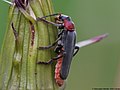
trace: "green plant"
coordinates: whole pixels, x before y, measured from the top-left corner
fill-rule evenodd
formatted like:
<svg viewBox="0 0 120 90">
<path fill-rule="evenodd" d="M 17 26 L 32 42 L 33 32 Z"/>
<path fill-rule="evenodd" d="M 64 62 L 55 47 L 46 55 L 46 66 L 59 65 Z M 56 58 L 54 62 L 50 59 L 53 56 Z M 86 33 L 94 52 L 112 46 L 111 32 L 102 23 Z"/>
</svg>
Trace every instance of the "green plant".
<svg viewBox="0 0 120 90">
<path fill-rule="evenodd" d="M 27 0 L 16 0 L 12 3 L 7 1 L 10 5 L 9 12 L 7 29 L 5 35 L 4 42 L 2 48 L 2 50 L 0 56 L 0 89 L 7 90 L 5 89 L 11 90 L 22 89 L 27 90 L 25 89 L 36 90 L 58 90 L 59 88 L 55 82 L 54 77 L 54 70 L 55 64 L 48 65 L 36 64 L 37 62 L 42 61 L 46 61 L 52 58 L 55 54 L 53 50 L 38 50 L 36 49 L 40 46 L 46 46 L 53 43 L 56 39 L 57 33 L 56 27 L 53 26 L 42 22 L 36 22 L 36 17 L 40 17 L 54 13 L 53 10 L 51 3 L 51 0 L 31 0 L 27 2 Z M 106 34 L 104 35 L 93 38 L 89 40 L 78 43 L 80 48 L 81 47 L 82 47 L 96 42 L 100 40 L 105 37 L 106 37 Z M 53 18 L 49 17 L 51 18 L 46 18 L 50 21 L 54 22 Z"/>
<path fill-rule="evenodd" d="M 15 2 L 9 4 L 11 4 L 11 5 L 9 9 L 9 19 L 7 27 L 7 32 L 6 30 L 4 42 L 2 48 L 0 63 L 0 89 L 10 89 L 8 90 L 22 89 L 27 90 L 25 89 L 38 90 L 42 89 L 47 90 L 55 90 L 59 87 L 57 87 L 53 77 L 54 77 L 51 71 L 53 71 L 52 65 L 48 65 L 47 67 L 44 65 L 37 65 L 36 62 L 40 60 L 44 61 L 48 60 L 53 56 L 55 55 L 53 51 L 49 50 L 43 51 L 42 50 L 38 51 L 37 48 L 38 47 L 41 45 L 41 46 L 45 46 L 50 44 L 54 41 L 56 37 L 57 31 L 53 26 L 44 24 L 45 23 L 40 22 L 36 22 L 35 19 L 36 17 L 40 17 L 53 13 L 52 5 L 51 4 L 51 0 L 34 0 L 28 1 L 28 3 L 23 0 L 15 0 Z M 16 30 L 18 35 L 16 36 L 14 36 L 13 31 L 13 29 L 11 25 L 13 22 L 13 26 Z M 48 18 L 48 20 L 52 20 L 52 18 Z"/>
</svg>

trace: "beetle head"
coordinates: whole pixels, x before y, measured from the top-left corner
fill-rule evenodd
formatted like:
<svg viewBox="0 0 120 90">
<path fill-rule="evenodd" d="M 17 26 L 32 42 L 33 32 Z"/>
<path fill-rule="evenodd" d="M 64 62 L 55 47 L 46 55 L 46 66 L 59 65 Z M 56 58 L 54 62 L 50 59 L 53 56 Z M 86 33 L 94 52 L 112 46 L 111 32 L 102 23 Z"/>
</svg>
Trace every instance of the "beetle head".
<svg viewBox="0 0 120 90">
<path fill-rule="evenodd" d="M 57 15 L 55 19 L 56 23 L 61 24 L 63 24 L 65 20 L 70 21 L 71 21 L 71 18 L 68 16 L 60 13 L 60 14 Z"/>
</svg>

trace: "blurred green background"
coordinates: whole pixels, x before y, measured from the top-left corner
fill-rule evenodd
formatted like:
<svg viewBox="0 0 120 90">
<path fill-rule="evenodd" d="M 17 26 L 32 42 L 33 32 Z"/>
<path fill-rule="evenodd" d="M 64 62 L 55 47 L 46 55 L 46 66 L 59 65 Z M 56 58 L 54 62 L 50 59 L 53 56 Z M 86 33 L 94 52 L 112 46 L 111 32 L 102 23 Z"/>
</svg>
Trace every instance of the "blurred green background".
<svg viewBox="0 0 120 90">
<path fill-rule="evenodd" d="M 55 9 L 55 12 L 61 12 L 70 16 L 73 20 L 76 26 L 77 36 L 77 41 L 79 41 L 87 39 L 91 37 L 106 33 L 110 33 L 108 37 L 102 41 L 96 44 L 82 48 L 73 60 L 69 76 L 67 80 L 67 85 L 66 90 L 94 90 L 91 88 L 99 87 L 101 88 L 106 87 L 110 88 L 113 87 L 120 87 L 119 83 L 120 63 L 120 38 L 119 40 L 120 32 L 120 0 L 53 0 L 53 4 Z M 7 21 L 8 4 L 4 3 L 5 2 L 0 1 L 0 48 L 2 43 L 6 25 Z"/>
</svg>

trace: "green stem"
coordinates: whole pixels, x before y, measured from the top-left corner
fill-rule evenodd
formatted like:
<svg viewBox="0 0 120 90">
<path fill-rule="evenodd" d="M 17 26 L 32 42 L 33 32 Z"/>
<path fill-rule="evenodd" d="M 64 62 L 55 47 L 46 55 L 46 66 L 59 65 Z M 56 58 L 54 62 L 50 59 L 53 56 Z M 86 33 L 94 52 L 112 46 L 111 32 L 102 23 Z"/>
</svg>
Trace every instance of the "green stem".
<svg viewBox="0 0 120 90">
<path fill-rule="evenodd" d="M 11 7 L 10 5 L 9 15 L 8 26 L 4 41 L 0 58 L 0 90 L 4 89 L 5 90 L 19 90 L 17 89 L 25 90 L 29 89 L 30 90 L 58 90 L 59 88 L 56 83 L 54 79 L 54 64 L 50 65 L 45 65 L 35 64 L 39 61 L 47 61 L 51 59 L 55 54 L 53 50 L 38 50 L 36 49 L 40 46 L 46 46 L 54 42 L 56 38 L 57 34 L 57 31 L 55 27 L 51 25 L 48 25 L 42 22 L 36 22 L 35 19 L 36 17 L 40 17 L 54 13 L 53 12 L 53 8 L 51 2 L 51 0 L 30 0 L 28 5 L 30 5 L 25 8 L 27 9 L 22 9 L 21 7 L 17 7 L 13 5 Z M 16 41 L 15 39 L 11 25 L 12 21 L 18 34 L 18 37 Z M 53 18 L 48 18 L 49 21 L 53 20 Z"/>
</svg>

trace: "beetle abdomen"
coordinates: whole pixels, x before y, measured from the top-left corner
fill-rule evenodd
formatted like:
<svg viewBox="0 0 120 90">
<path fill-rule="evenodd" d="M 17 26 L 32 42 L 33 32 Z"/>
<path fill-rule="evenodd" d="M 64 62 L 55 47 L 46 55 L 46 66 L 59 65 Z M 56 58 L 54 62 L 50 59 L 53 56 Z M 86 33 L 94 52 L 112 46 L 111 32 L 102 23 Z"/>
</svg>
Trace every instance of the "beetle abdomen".
<svg viewBox="0 0 120 90">
<path fill-rule="evenodd" d="M 56 83 L 60 86 L 62 86 L 64 82 L 64 80 L 62 80 L 60 76 L 60 72 L 62 64 L 63 58 L 59 58 L 61 59 L 58 59 L 55 70 L 55 77 Z"/>
<path fill-rule="evenodd" d="M 65 46 L 63 46 L 65 53 L 64 57 L 63 55 L 63 60 L 61 69 L 60 73 L 60 77 L 64 80 L 66 79 L 69 73 L 69 71 L 72 59 L 74 51 L 76 39 L 76 32 L 75 31 L 71 32 L 67 31 L 63 34 L 66 34 L 64 35 L 65 37 L 63 42 L 64 44 L 63 45 Z"/>
</svg>

